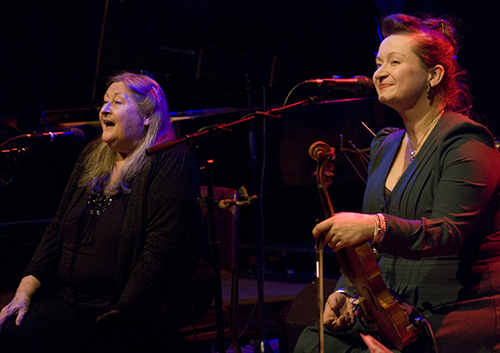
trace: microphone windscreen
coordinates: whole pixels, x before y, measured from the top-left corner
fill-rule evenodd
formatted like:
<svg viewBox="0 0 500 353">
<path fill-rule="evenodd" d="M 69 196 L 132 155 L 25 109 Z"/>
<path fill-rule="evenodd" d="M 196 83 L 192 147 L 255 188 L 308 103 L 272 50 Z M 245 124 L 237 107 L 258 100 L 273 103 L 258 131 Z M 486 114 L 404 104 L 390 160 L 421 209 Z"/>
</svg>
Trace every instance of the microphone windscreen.
<svg viewBox="0 0 500 353">
<path fill-rule="evenodd" d="M 74 136 L 74 142 L 76 143 L 83 142 L 85 139 L 85 133 L 80 129 L 76 128 L 72 128 L 72 129 Z"/>
<path fill-rule="evenodd" d="M 371 79 L 365 76 L 355 76 L 359 84 L 358 87 L 357 93 L 362 95 L 370 93 L 373 89 L 373 83 Z"/>
</svg>

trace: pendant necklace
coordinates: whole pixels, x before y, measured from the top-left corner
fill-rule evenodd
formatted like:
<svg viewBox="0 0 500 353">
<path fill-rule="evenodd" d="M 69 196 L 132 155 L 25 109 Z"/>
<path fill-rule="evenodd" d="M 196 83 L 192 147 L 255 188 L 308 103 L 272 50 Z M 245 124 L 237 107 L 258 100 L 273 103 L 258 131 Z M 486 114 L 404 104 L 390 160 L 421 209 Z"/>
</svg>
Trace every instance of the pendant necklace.
<svg viewBox="0 0 500 353">
<path fill-rule="evenodd" d="M 415 149 L 409 137 L 408 132 L 407 134 L 408 142 L 410 146 L 410 162 L 412 162 L 415 158 L 418 153 L 420 144 L 424 141 L 432 126 L 434 126 L 439 119 L 443 114 L 444 112 L 444 108 L 429 125 L 425 131 L 425 132 L 421 139 L 417 144 L 416 148 Z"/>
</svg>

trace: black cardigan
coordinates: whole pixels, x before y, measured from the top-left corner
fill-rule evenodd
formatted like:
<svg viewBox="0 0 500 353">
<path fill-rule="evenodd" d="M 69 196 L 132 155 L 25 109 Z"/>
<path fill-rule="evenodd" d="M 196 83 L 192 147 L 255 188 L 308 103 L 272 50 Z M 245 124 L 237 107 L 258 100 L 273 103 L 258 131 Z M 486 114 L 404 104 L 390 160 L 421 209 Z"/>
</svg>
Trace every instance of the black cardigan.
<svg viewBox="0 0 500 353">
<path fill-rule="evenodd" d="M 130 197 L 123 223 L 115 225 L 122 228 L 118 255 L 117 270 L 116 296 L 108 310 L 115 309 L 125 312 L 156 303 L 160 304 L 171 303 L 177 300 L 188 300 L 191 281 L 199 258 L 202 239 L 201 224 L 201 214 L 198 199 L 200 191 L 196 163 L 185 146 L 176 146 L 175 148 L 153 155 L 141 173 L 133 180 Z M 56 271 L 60 254 L 61 235 L 60 228 L 65 217 L 85 188 L 78 186 L 78 180 L 82 172 L 83 163 L 87 150 L 84 150 L 76 164 L 65 190 L 57 212 L 53 220 L 46 230 L 32 259 L 23 275 L 33 275 L 43 284 L 49 281 Z"/>
</svg>

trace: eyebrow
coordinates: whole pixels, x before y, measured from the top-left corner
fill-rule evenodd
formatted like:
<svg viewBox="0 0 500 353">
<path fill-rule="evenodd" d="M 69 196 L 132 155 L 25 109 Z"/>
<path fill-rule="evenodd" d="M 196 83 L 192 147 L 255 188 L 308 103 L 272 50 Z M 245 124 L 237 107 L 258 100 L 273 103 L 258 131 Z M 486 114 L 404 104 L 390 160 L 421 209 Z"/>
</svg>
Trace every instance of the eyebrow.
<svg viewBox="0 0 500 353">
<path fill-rule="evenodd" d="M 126 92 L 118 91 L 116 92 L 115 93 L 114 91 L 113 96 L 119 95 L 117 94 L 122 94 L 126 96 L 127 95 Z M 104 96 L 105 97 L 110 95 L 106 92 Z"/>
<path fill-rule="evenodd" d="M 388 52 L 388 57 L 390 57 L 395 54 L 398 55 L 405 57 L 405 55 L 404 54 L 399 52 L 394 51 L 389 53 Z M 376 59 L 380 58 L 379 57 L 378 53 L 377 51 L 375 58 Z"/>
</svg>

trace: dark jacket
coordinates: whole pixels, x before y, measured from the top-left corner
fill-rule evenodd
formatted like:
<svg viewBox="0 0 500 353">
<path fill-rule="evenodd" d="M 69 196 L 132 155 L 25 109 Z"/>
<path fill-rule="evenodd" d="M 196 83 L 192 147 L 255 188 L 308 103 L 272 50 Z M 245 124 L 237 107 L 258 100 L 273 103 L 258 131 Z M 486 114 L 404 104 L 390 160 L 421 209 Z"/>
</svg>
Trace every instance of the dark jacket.
<svg viewBox="0 0 500 353">
<path fill-rule="evenodd" d="M 172 149 L 153 155 L 143 170 L 133 181 L 123 224 L 116 224 L 121 230 L 120 246 L 118 250 L 116 296 L 107 310 L 117 309 L 124 313 L 131 310 L 140 310 L 146 306 L 157 305 L 168 314 L 180 308 L 182 302 L 189 301 L 192 290 L 201 290 L 192 288 L 192 282 L 199 258 L 202 239 L 201 222 L 201 214 L 198 199 L 200 193 L 198 171 L 189 150 L 184 146 L 178 146 Z M 59 208 L 53 220 L 45 232 L 33 258 L 25 270 L 24 275 L 31 274 L 41 281 L 42 285 L 51 279 L 58 264 L 61 239 L 61 225 L 68 212 L 86 188 L 78 187 L 78 181 L 83 169 L 83 163 L 87 150 L 84 151 L 77 162 L 63 195 Z"/>
<path fill-rule="evenodd" d="M 423 145 L 415 159 L 407 168 L 392 191 L 388 199 L 384 199 L 385 181 L 400 144 L 404 141 L 405 130 L 385 129 L 376 136 L 372 145 L 369 175 L 364 201 L 363 212 L 372 214 L 382 212 L 387 220 L 387 233 L 377 250 L 383 255 L 380 264 L 385 283 L 424 313 L 432 325 L 444 352 L 451 352 L 459 346 L 465 349 L 460 351 L 475 352 L 481 348 L 465 345 L 483 342 L 486 348 L 500 343 L 499 316 L 495 313 L 494 304 L 500 297 L 500 156 L 489 131 L 483 126 L 459 114 L 447 112 L 441 118 Z"/>
</svg>

